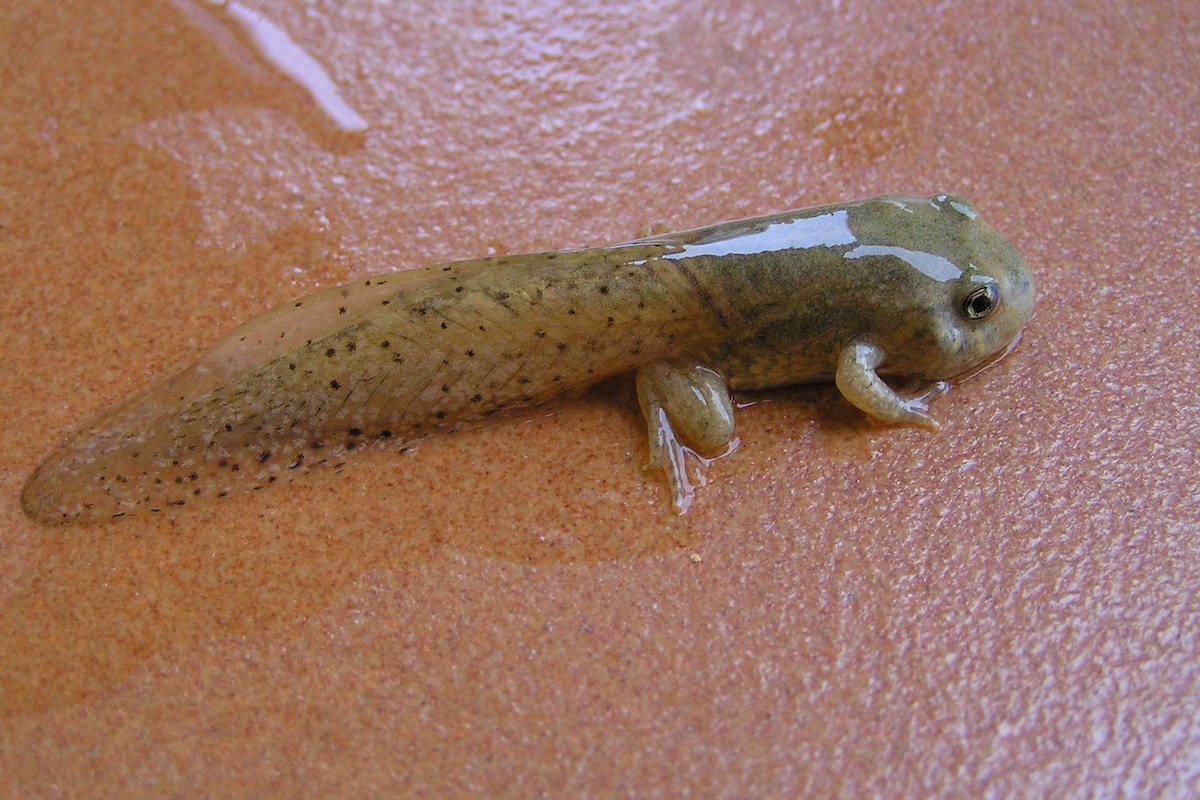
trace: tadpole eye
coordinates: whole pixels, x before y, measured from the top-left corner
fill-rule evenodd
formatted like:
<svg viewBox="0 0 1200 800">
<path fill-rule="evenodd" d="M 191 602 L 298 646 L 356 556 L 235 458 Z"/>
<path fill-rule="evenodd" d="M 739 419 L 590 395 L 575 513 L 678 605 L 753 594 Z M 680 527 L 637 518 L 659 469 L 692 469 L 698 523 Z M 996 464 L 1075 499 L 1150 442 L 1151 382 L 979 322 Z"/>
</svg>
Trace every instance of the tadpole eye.
<svg viewBox="0 0 1200 800">
<path fill-rule="evenodd" d="M 963 304 L 963 311 L 968 318 L 975 320 L 982 319 L 991 313 L 998 303 L 999 297 L 995 284 L 987 284 L 976 289 L 967 296 Z"/>
</svg>

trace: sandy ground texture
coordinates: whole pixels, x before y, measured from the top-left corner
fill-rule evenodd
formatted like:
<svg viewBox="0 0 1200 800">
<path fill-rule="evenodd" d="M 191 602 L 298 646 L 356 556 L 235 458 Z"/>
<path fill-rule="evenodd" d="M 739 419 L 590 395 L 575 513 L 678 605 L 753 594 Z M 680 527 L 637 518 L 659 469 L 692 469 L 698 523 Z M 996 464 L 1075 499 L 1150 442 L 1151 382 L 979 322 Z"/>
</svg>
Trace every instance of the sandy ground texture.
<svg viewBox="0 0 1200 800">
<path fill-rule="evenodd" d="M 845 797 L 1185 797 L 1200 779 L 1200 547 L 1197 182 L 1200 178 L 1200 18 L 1187 0 L 1142 3 L 894 0 L 513 2 L 321 0 L 8 2 L 0 15 L 0 796 Z M 188 364 L 232 326 L 288 299 L 362 276 L 457 258 L 623 241 L 652 228 L 688 226 L 891 191 L 963 193 L 1025 252 L 1039 281 L 1039 309 L 1010 358 L 935 403 L 941 434 L 871 425 L 826 385 L 770 392 L 739 413 L 741 449 L 718 463 L 687 517 L 673 515 L 662 481 L 643 472 L 645 437 L 629 379 L 533 414 L 427 440 L 405 455 L 373 451 L 283 488 L 105 524 L 49 528 L 26 519 L 17 500 L 26 477 L 55 445 L 101 410 Z"/>
</svg>

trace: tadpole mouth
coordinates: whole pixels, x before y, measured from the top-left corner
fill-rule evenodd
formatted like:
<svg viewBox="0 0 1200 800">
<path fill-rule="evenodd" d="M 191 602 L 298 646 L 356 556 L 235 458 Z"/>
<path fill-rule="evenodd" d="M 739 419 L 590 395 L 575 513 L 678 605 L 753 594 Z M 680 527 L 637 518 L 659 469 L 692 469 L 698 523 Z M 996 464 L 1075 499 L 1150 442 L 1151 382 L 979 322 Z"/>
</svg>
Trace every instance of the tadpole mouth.
<svg viewBox="0 0 1200 800">
<path fill-rule="evenodd" d="M 970 379 L 994 366 L 1008 355 L 1015 349 L 1022 338 L 1023 330 L 1017 332 L 1013 339 L 1000 351 L 982 360 L 963 372 L 950 378 L 947 382 L 953 386 Z"/>
</svg>

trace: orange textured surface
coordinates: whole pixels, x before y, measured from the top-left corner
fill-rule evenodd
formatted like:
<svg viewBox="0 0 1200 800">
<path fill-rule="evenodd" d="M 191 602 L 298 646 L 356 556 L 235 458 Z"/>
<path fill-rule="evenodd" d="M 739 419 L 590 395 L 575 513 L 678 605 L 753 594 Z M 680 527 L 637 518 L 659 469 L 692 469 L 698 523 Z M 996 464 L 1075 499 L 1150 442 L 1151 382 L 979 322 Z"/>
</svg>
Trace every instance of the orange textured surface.
<svg viewBox="0 0 1200 800">
<path fill-rule="evenodd" d="M 0 431 L 0 794 L 19 796 L 867 796 L 1186 796 L 1200 776 L 1200 485 L 1195 464 L 1200 405 L 1194 255 L 1200 248 L 1200 23 L 1190 4 L 861 2 L 469 3 L 268 0 L 219 8 L 191 0 L 53 5 L 19 0 L 0 8 Z M 890 191 L 963 193 L 1025 252 L 1039 282 L 1039 310 L 1013 356 L 934 404 L 942 434 L 871 427 L 827 386 L 774 392 L 739 414 L 742 448 L 717 464 L 688 516 L 673 516 L 662 482 L 643 473 L 644 435 L 629 380 L 525 418 L 428 440 L 409 454 L 363 453 L 339 473 L 316 471 L 292 487 L 157 516 L 52 530 L 29 523 L 17 503 L 23 481 L 51 447 L 105 406 L 186 365 L 235 323 L 300 294 L 369 274 L 468 256 L 618 242 L 654 226 L 680 227 Z M 236 14 L 266 22 L 311 55 L 371 129 L 350 132 L 259 54 Z"/>
</svg>

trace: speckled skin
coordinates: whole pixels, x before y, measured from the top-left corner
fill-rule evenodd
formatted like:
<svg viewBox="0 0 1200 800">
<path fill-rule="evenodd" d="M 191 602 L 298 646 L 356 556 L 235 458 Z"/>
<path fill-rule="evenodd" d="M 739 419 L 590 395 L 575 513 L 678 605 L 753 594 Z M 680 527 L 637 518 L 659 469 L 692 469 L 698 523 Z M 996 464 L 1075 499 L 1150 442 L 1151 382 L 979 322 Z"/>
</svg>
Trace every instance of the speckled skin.
<svg viewBox="0 0 1200 800">
<path fill-rule="evenodd" d="M 705 461 L 694 453 L 717 451 L 734 433 L 729 389 L 757 389 L 833 378 L 850 401 L 882 420 L 935 427 L 920 398 L 902 398 L 877 377 L 879 372 L 934 382 L 960 375 L 1006 349 L 1032 314 L 1033 283 L 1020 255 L 959 198 L 941 195 L 925 199 L 891 196 L 740 221 L 605 248 L 477 260 L 390 274 L 322 292 L 276 309 L 236 329 L 189 369 L 147 394 L 112 411 L 57 449 L 29 479 L 22 498 L 27 514 L 46 522 L 101 518 L 170 506 L 282 481 L 318 463 L 340 463 L 345 452 L 373 442 L 407 443 L 432 431 L 578 391 L 613 374 L 636 371 L 640 401 L 649 423 L 651 464 L 667 470 L 677 507 L 686 510 Z"/>
</svg>

